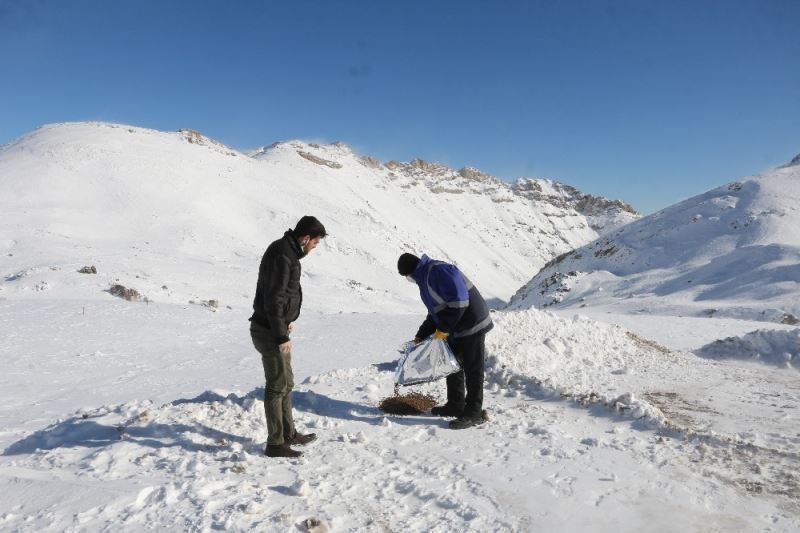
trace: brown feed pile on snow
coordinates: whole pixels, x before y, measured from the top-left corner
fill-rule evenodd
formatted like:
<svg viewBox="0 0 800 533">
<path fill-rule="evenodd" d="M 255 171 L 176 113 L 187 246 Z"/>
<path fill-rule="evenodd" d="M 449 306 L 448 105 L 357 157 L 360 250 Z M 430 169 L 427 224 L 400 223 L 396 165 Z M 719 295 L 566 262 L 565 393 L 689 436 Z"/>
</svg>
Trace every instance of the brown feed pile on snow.
<svg viewBox="0 0 800 533">
<path fill-rule="evenodd" d="M 391 397 L 384 398 L 379 405 L 380 409 L 387 414 L 406 415 L 420 414 L 431 409 L 436 404 L 436 400 L 430 395 L 417 393 L 411 393 L 403 395 L 396 394 Z"/>
</svg>

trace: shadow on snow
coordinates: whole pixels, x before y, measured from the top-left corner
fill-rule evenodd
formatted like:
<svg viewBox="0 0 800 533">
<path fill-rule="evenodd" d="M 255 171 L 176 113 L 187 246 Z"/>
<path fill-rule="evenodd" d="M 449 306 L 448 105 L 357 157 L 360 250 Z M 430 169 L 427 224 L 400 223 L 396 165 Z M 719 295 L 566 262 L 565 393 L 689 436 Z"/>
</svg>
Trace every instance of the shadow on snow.
<svg viewBox="0 0 800 533">
<path fill-rule="evenodd" d="M 94 448 L 106 447 L 122 441 L 158 449 L 159 448 L 179 447 L 191 452 L 208 451 L 227 448 L 222 444 L 203 444 L 195 442 L 184 435 L 195 434 L 211 439 L 216 443 L 225 440 L 249 443 L 249 439 L 211 428 L 198 423 L 192 425 L 178 424 L 147 423 L 139 426 L 106 425 L 93 420 L 80 417 L 73 417 L 38 431 L 14 443 L 4 450 L 3 455 L 17 455 L 33 453 L 38 450 L 50 450 L 60 448 L 73 448 L 77 447 Z"/>
<path fill-rule="evenodd" d="M 74 416 L 35 432 L 9 446 L 2 452 L 4 456 L 29 454 L 42 450 L 51 450 L 59 448 L 97 448 L 109 446 L 123 441 L 153 448 L 179 447 L 189 452 L 205 451 L 210 452 L 228 447 L 223 441 L 238 442 L 246 446 L 252 444 L 252 439 L 210 427 L 200 423 L 187 424 L 181 423 L 168 424 L 149 421 L 134 421 L 106 424 L 99 422 L 92 417 Z M 386 415 L 376 407 L 332 398 L 312 391 L 293 391 L 292 396 L 293 407 L 298 411 L 336 419 L 360 422 L 372 425 L 381 425 Z M 228 403 L 242 406 L 247 399 L 263 399 L 265 387 L 259 387 L 243 396 L 232 393 L 226 395 L 213 391 L 206 391 L 193 398 L 182 398 L 164 405 L 163 407 L 211 403 Z M 392 423 L 403 425 L 433 425 L 444 426 L 445 420 L 423 416 L 413 417 L 391 416 Z M 214 443 L 197 443 L 191 436 L 199 436 Z"/>
</svg>

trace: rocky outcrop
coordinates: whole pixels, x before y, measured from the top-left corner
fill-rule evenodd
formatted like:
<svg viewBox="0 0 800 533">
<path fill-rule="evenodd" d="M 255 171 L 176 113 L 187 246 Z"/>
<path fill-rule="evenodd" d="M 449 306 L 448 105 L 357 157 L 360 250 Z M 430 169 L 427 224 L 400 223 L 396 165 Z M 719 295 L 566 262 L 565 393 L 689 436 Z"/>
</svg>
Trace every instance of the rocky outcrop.
<svg viewBox="0 0 800 533">
<path fill-rule="evenodd" d="M 211 148 L 217 151 L 233 157 L 237 156 L 237 152 L 222 144 L 201 134 L 201 133 L 193 129 L 187 128 L 182 128 L 177 131 L 185 140 L 191 144 L 194 144 Z"/>
<path fill-rule="evenodd" d="M 416 174 L 420 172 L 434 176 L 442 177 L 452 172 L 452 169 L 438 162 L 429 162 L 418 158 L 413 160 L 405 165 L 406 169 L 412 174 Z"/>
<path fill-rule="evenodd" d="M 314 163 L 321 165 L 326 166 L 333 169 L 338 169 L 343 168 L 341 164 L 336 162 L 324 159 L 320 157 L 314 155 L 308 152 L 298 150 L 297 153 L 302 157 Z"/>
<path fill-rule="evenodd" d="M 369 168 L 377 169 L 381 167 L 381 163 L 377 158 L 370 156 L 364 156 L 359 158 L 359 162 L 366 167 Z"/>
<path fill-rule="evenodd" d="M 613 200 L 584 193 L 571 186 L 549 180 L 543 180 L 524 178 L 520 178 L 511 186 L 514 190 L 523 196 L 534 200 L 545 201 L 562 208 L 571 208 L 585 215 L 594 215 L 611 210 L 617 210 L 634 215 L 638 215 L 637 211 L 630 205 L 620 200 Z"/>
<path fill-rule="evenodd" d="M 459 170 L 459 175 L 464 178 L 470 180 L 482 182 L 491 181 L 493 177 L 473 167 L 464 167 Z"/>
<path fill-rule="evenodd" d="M 252 157 L 260 158 L 286 151 L 291 151 L 316 164 L 335 169 L 348 168 L 351 163 L 374 170 L 403 191 L 418 187 L 426 187 L 431 193 L 445 195 L 460 195 L 466 193 L 485 195 L 494 203 L 533 202 L 546 205 L 536 205 L 530 206 L 550 219 L 576 213 L 586 217 L 587 225 L 599 233 L 605 233 L 638 218 L 639 214 L 628 203 L 583 193 L 576 188 L 546 179 L 521 178 L 512 185 L 475 167 L 467 166 L 457 170 L 439 162 L 416 158 L 406 162 L 390 160 L 382 164 L 378 158 L 369 155 L 361 156 L 354 154 L 348 146 L 342 143 L 322 144 L 293 140 L 274 144 L 250 153 Z M 548 205 L 559 210 L 550 209 Z"/>
</svg>

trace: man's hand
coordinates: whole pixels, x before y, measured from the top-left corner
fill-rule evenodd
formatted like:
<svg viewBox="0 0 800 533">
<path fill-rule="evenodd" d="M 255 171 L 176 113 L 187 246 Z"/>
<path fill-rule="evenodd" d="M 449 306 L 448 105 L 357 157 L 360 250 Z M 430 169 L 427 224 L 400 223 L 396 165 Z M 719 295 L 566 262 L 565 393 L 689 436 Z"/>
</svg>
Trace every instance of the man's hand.
<svg viewBox="0 0 800 533">
<path fill-rule="evenodd" d="M 281 354 L 288 354 L 291 352 L 292 346 L 291 341 L 288 341 L 284 343 L 279 345 L 279 350 Z"/>
<path fill-rule="evenodd" d="M 294 324 L 290 323 L 287 328 L 288 329 L 288 333 L 291 333 L 293 330 L 293 325 Z"/>
<path fill-rule="evenodd" d="M 449 335 L 449 333 L 443 332 L 437 329 L 433 335 L 436 340 L 443 340 L 443 341 L 447 339 Z"/>
</svg>

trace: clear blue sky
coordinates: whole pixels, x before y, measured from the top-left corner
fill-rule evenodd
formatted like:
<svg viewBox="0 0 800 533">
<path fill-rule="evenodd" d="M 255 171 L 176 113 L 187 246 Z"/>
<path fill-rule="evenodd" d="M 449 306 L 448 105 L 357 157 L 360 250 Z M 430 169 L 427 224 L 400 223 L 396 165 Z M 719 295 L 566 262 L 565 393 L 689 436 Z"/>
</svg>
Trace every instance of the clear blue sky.
<svg viewBox="0 0 800 533">
<path fill-rule="evenodd" d="M 0 0 L 0 143 L 6 143 L 44 123 L 85 120 L 112 121 L 165 130 L 189 127 L 237 148 L 250 148 L 289 138 L 344 141 L 360 152 L 387 160 L 420 157 L 457 167 L 472 165 L 507 180 L 520 176 L 550 177 L 595 194 L 624 199 L 647 213 L 734 179 L 786 162 L 800 151 L 800 0 L 582 1 L 303 1 L 265 2 L 228 1 Z"/>
</svg>

